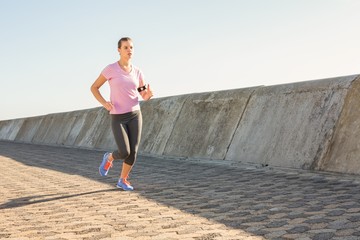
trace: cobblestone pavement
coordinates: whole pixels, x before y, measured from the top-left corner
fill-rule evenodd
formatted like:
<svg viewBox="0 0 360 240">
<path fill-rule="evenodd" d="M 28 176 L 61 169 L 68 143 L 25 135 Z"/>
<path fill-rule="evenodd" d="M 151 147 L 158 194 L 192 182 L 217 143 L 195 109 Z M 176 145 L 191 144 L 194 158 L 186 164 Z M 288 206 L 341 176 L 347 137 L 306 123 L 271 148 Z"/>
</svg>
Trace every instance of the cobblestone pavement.
<svg viewBox="0 0 360 240">
<path fill-rule="evenodd" d="M 356 176 L 282 169 L 259 168 L 200 162 L 140 156 L 134 168 L 131 181 L 135 188 L 134 192 L 126 192 L 119 190 L 115 186 L 121 166 L 120 162 L 115 163 L 107 177 L 99 177 L 98 168 L 103 153 L 99 151 L 44 146 L 5 142 L 0 142 L 0 239 L 165 239 L 193 239 L 197 240 L 230 239 L 360 239 L 360 177 Z"/>
</svg>

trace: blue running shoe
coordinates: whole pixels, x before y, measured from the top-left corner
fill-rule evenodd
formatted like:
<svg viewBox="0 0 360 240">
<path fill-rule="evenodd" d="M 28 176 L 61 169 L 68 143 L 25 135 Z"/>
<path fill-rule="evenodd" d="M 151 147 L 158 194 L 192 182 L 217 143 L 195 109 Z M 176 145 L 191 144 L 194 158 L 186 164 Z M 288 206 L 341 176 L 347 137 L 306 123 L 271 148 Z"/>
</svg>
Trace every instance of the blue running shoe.
<svg viewBox="0 0 360 240">
<path fill-rule="evenodd" d="M 135 189 L 131 186 L 130 182 L 127 181 L 127 179 L 119 179 L 118 184 L 117 182 L 117 187 L 122 189 L 126 191 L 131 191 Z"/>
<path fill-rule="evenodd" d="M 106 152 L 103 157 L 102 163 L 101 164 L 99 168 L 99 172 L 101 176 L 105 176 L 109 173 L 108 172 L 112 166 L 112 161 L 108 161 L 108 158 L 110 154 L 109 152 Z"/>
</svg>

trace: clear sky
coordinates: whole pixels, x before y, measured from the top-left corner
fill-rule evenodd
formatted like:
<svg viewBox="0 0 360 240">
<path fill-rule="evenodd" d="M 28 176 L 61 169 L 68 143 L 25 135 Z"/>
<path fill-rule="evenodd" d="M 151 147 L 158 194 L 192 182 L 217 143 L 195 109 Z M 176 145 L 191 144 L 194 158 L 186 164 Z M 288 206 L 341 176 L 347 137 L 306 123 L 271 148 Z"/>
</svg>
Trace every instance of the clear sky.
<svg viewBox="0 0 360 240">
<path fill-rule="evenodd" d="M 100 106 L 90 92 L 90 86 L 105 66 L 118 60 L 117 42 L 121 37 L 128 36 L 133 39 L 135 50 L 132 63 L 141 68 L 145 75 L 146 81 L 150 83 L 157 97 L 161 97 L 198 92 L 204 92 L 264 85 L 270 85 L 356 74 L 360 73 L 360 0 L 134 0 L 130 1 L 112 0 L 0 0 L 0 27 L 1 31 L 0 58 L 1 79 L 0 110 L 0 120 L 11 119 L 91 108 Z M 100 90 L 107 99 L 109 91 L 107 85 Z"/>
</svg>

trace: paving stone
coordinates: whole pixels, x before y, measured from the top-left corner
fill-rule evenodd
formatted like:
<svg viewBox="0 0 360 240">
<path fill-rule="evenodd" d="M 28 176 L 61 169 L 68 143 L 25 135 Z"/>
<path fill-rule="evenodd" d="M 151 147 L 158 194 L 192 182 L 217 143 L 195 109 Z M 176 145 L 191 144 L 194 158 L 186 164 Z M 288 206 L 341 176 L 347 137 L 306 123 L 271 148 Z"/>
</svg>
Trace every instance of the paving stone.
<svg viewBox="0 0 360 240">
<path fill-rule="evenodd" d="M 328 240 L 335 236 L 336 235 L 332 232 L 325 232 L 323 233 L 319 233 L 314 235 L 311 239 L 314 240 Z"/>
<path fill-rule="evenodd" d="M 314 219 L 310 219 L 303 222 L 306 223 L 311 224 L 322 223 L 327 223 L 332 222 L 332 220 L 325 218 L 318 218 Z"/>
<path fill-rule="evenodd" d="M 334 210 L 329 212 L 328 211 L 327 216 L 340 216 L 344 214 L 346 212 L 343 210 Z"/>
<path fill-rule="evenodd" d="M 339 237 L 333 237 L 332 240 L 359 240 L 359 238 L 354 236 L 343 236 Z"/>
<path fill-rule="evenodd" d="M 352 222 L 359 222 L 360 220 L 360 215 L 355 215 L 357 216 L 352 216 L 348 219 Z"/>
<path fill-rule="evenodd" d="M 265 225 L 267 228 L 276 228 L 281 227 L 289 223 L 285 220 L 280 220 L 278 221 L 274 221 L 269 223 Z"/>
<path fill-rule="evenodd" d="M 329 222 L 328 228 L 333 229 L 339 230 L 343 229 L 347 229 L 348 227 L 349 221 L 347 220 L 338 220 L 334 221 L 330 223 Z"/>
<path fill-rule="evenodd" d="M 291 234 L 303 233 L 311 229 L 307 226 L 297 226 L 295 227 L 294 227 L 288 230 L 287 232 Z"/>
</svg>

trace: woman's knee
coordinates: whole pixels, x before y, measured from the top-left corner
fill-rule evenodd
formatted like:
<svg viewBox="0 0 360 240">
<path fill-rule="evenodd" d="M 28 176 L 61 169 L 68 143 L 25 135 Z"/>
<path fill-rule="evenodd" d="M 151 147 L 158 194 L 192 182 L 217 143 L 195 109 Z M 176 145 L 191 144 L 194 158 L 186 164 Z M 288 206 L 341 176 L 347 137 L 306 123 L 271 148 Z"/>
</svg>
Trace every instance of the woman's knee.
<svg viewBox="0 0 360 240">
<path fill-rule="evenodd" d="M 126 159 L 131 155 L 129 151 L 124 151 L 120 152 L 120 159 Z"/>
<path fill-rule="evenodd" d="M 125 159 L 124 160 L 125 163 L 132 166 L 135 162 L 136 160 L 136 152 L 132 151 L 134 152 L 131 152 L 127 158 Z"/>
<path fill-rule="evenodd" d="M 129 158 L 130 154 L 131 156 L 130 151 L 126 150 L 121 150 L 123 151 L 117 151 L 113 153 L 114 160 L 115 159 L 125 159 Z"/>
</svg>

